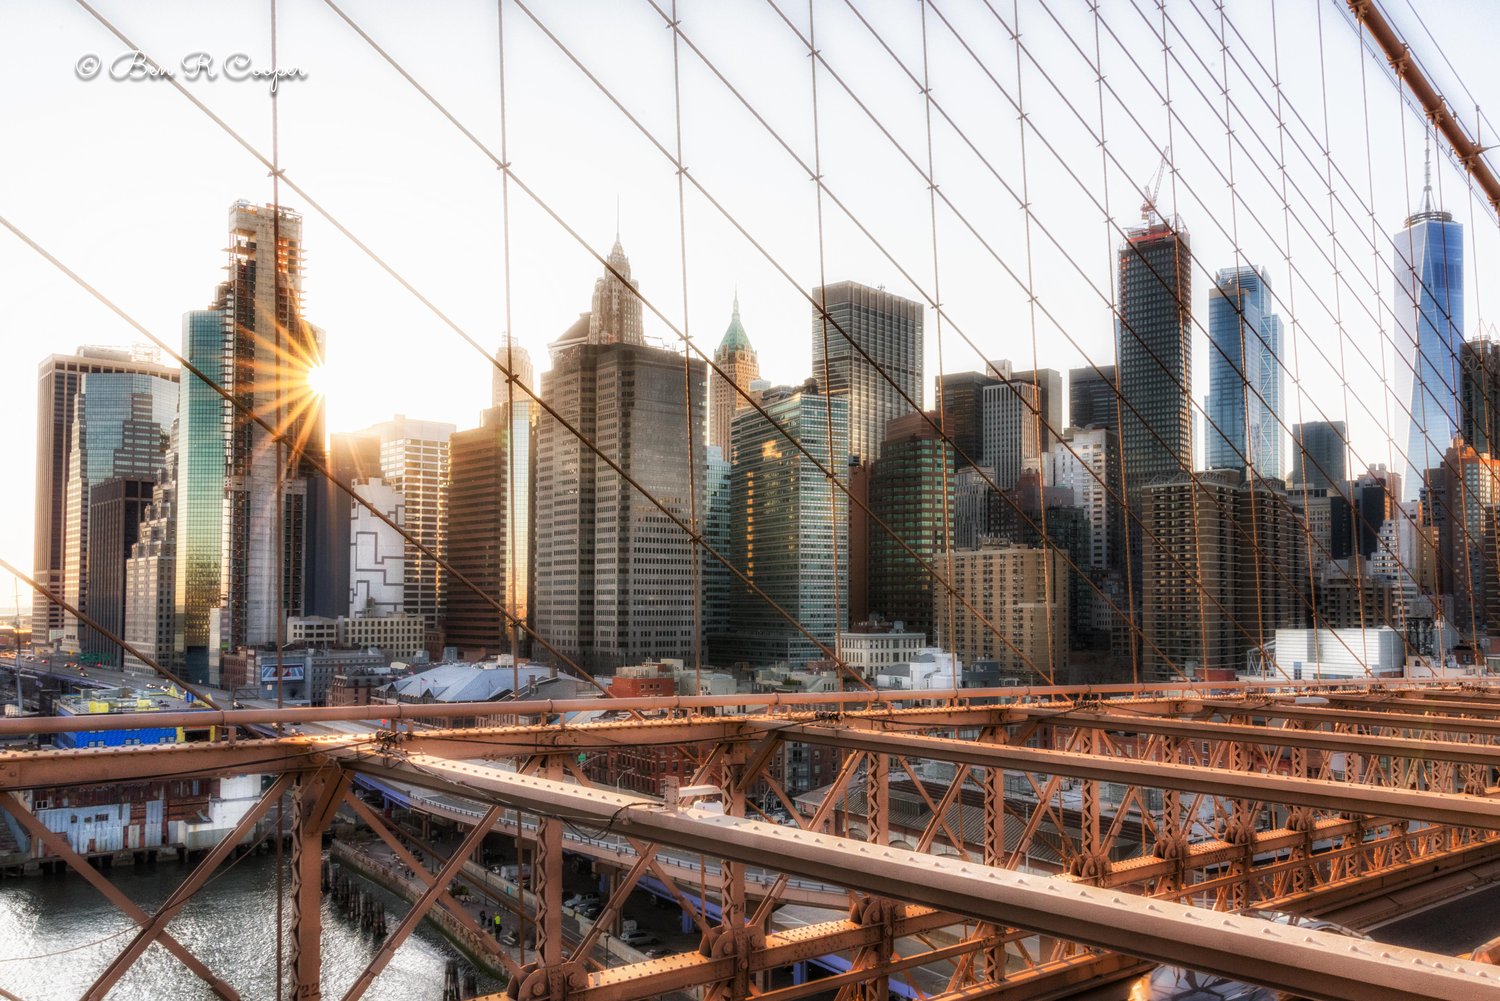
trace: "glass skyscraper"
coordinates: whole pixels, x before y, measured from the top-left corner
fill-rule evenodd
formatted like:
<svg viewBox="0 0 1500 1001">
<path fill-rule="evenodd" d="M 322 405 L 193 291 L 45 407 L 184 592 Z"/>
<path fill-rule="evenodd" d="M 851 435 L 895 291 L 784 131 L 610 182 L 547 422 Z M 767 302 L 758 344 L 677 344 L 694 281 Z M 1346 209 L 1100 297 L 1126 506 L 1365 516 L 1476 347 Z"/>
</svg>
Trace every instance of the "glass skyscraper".
<svg viewBox="0 0 1500 1001">
<path fill-rule="evenodd" d="M 301 302 L 303 269 L 300 214 L 288 209 L 239 201 L 229 208 L 228 277 L 219 285 L 212 306 L 223 315 L 228 339 L 222 385 L 231 392 L 242 413 L 254 413 L 276 428 L 288 445 L 275 445 L 260 425 L 239 415 L 226 427 L 228 525 L 225 645 L 231 649 L 275 643 L 285 617 L 337 609 L 328 588 L 332 570 L 326 546 L 318 547 L 329 518 L 326 492 L 308 488 L 325 448 L 322 400 L 309 388 L 308 372 L 322 364 L 324 332 L 304 319 Z"/>
<path fill-rule="evenodd" d="M 1342 421 L 1314 421 L 1294 425 L 1294 442 L 1292 484 L 1339 491 L 1347 477 L 1346 424 Z"/>
<path fill-rule="evenodd" d="M 38 370 L 35 540 L 33 578 L 61 597 L 64 591 L 65 537 L 68 533 L 69 471 L 74 459 L 74 433 L 76 429 L 76 410 L 84 380 L 91 374 L 141 373 L 176 378 L 175 370 L 157 365 L 155 353 L 141 348 L 80 347 L 75 355 L 53 355 L 43 360 Z M 61 605 L 38 597 L 33 604 L 33 635 L 39 644 L 62 638 L 65 615 Z M 86 496 L 80 492 L 75 498 L 86 507 Z M 82 535 L 73 534 L 72 544 L 82 543 Z M 81 563 L 74 570 L 82 573 Z"/>
<path fill-rule="evenodd" d="M 1439 467 L 1459 427 L 1459 352 L 1463 339 L 1463 230 L 1450 213 L 1434 208 L 1429 174 L 1421 209 L 1406 220 L 1405 227 L 1394 235 L 1393 306 L 1397 327 L 1396 346 L 1404 356 L 1397 363 L 1400 399 L 1409 408 L 1403 500 L 1416 499 L 1425 483 L 1425 472 Z"/>
<path fill-rule="evenodd" d="M 1261 477 L 1280 480 L 1284 475 L 1281 425 L 1278 420 L 1282 397 L 1283 373 L 1280 357 L 1282 321 L 1272 311 L 1267 275 L 1253 266 L 1220 270 L 1209 298 L 1209 392 L 1206 402 L 1206 464 L 1209 469 L 1252 469 Z"/>
<path fill-rule="evenodd" d="M 925 415 L 916 412 L 891 422 L 870 479 L 868 503 L 872 511 L 891 531 L 872 523 L 868 533 L 868 607 L 890 621 L 903 621 L 907 631 L 924 633 L 934 645 L 942 645 L 942 637 L 934 636 L 934 581 L 917 557 L 934 566 L 952 546 L 955 465 L 953 449 L 927 421 L 938 419 L 935 412 Z M 936 600 L 949 599 L 945 591 Z"/>
<path fill-rule="evenodd" d="M 179 410 L 176 505 L 174 660 L 190 682 L 217 683 L 223 634 L 222 614 L 226 597 L 227 521 L 226 479 L 228 432 L 235 418 L 231 406 L 208 382 L 223 386 L 228 348 L 228 335 L 224 314 L 214 309 L 187 313 L 183 322 L 183 358 L 205 378 L 184 369 Z"/>
<path fill-rule="evenodd" d="M 847 607 L 838 595 L 847 563 L 840 544 L 847 536 L 848 503 L 845 495 L 831 486 L 817 466 L 782 437 L 785 430 L 825 467 L 838 470 L 839 444 L 848 433 L 849 397 L 842 395 L 824 396 L 812 381 L 805 385 L 771 390 L 762 399 L 766 415 L 745 407 L 736 414 L 732 427 L 731 518 L 733 560 L 744 575 L 830 650 L 847 624 Z M 762 665 L 784 662 L 796 665 L 823 658 L 822 650 L 763 599 L 737 579 L 732 581 L 731 630 L 721 654 L 726 661 Z M 835 447 L 828 447 L 830 424 Z"/>
<path fill-rule="evenodd" d="M 825 323 L 823 315 L 815 306 L 812 318 L 812 376 L 827 394 L 849 396 L 848 448 L 838 448 L 869 463 L 878 458 L 888 422 L 914 410 L 903 396 L 922 404 L 923 309 L 920 303 L 850 281 L 842 281 L 812 290 L 814 299 L 822 302 L 831 322 Z M 868 355 L 873 365 L 855 346 Z"/>
<path fill-rule="evenodd" d="M 73 422 L 64 504 L 63 596 L 68 603 L 87 611 L 89 516 L 92 489 L 111 479 L 153 480 L 160 470 L 166 454 L 170 429 L 177 408 L 178 382 L 175 370 L 144 360 L 121 366 L 119 371 L 90 371 L 81 376 L 73 407 Z M 76 617 L 65 614 L 62 639 L 65 649 L 77 651 L 86 638 Z"/>
</svg>

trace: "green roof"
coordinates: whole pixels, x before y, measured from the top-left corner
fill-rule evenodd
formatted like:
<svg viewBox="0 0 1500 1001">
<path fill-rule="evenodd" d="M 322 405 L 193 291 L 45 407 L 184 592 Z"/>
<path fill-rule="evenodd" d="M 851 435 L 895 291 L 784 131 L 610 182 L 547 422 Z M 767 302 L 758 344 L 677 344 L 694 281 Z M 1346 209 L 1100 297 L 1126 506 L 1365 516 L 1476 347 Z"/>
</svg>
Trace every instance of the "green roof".
<svg viewBox="0 0 1500 1001">
<path fill-rule="evenodd" d="M 734 301 L 731 321 L 719 346 L 720 350 L 753 351 L 747 334 L 741 322 L 737 293 Z"/>
</svg>

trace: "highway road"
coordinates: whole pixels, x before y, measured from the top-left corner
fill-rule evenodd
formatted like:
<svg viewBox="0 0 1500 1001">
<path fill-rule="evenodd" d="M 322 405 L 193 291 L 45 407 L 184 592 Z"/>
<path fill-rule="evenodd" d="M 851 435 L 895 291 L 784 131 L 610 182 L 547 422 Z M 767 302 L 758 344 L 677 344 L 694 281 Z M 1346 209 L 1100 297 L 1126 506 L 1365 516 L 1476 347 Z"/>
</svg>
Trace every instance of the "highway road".
<svg viewBox="0 0 1500 1001">
<path fill-rule="evenodd" d="M 1451 955 L 1467 953 L 1500 934 L 1500 882 L 1473 889 L 1452 899 L 1404 915 L 1366 932 L 1374 939 L 1383 943 Z"/>
</svg>

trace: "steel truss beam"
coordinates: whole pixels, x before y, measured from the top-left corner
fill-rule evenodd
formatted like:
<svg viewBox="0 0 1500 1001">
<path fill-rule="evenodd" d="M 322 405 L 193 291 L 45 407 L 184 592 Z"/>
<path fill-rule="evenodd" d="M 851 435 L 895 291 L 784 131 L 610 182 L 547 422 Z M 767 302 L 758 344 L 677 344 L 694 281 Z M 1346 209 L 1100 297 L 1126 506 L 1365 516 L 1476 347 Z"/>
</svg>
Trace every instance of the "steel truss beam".
<svg viewBox="0 0 1500 1001">
<path fill-rule="evenodd" d="M 558 817 L 689 850 L 714 853 L 721 858 L 774 867 L 794 875 L 833 880 L 852 889 L 905 902 L 935 907 L 976 920 L 1033 931 L 1156 961 L 1187 966 L 1314 998 L 1380 1001 L 1384 999 L 1500 997 L 1500 969 L 1303 929 L 1294 930 L 1259 920 L 1138 897 L 1116 891 L 764 823 L 693 808 L 669 811 L 653 800 L 415 754 L 408 763 L 389 766 L 469 787 L 470 795 L 543 816 Z"/>
<path fill-rule="evenodd" d="M 322 861 L 322 837 L 349 787 L 352 776 L 341 769 L 329 768 L 327 772 L 301 776 L 293 793 L 294 806 L 290 868 L 292 905 L 291 959 L 292 997 L 298 1001 L 316 1001 L 321 998 L 322 951 L 321 947 Z"/>
<path fill-rule="evenodd" d="M 48 829 L 24 804 L 15 793 L 0 794 L 0 808 L 12 816 L 53 855 L 63 860 L 120 911 L 144 929 L 152 924 L 152 916 L 117 888 L 85 859 L 76 853 L 62 836 Z M 231 1001 L 239 1001 L 239 994 L 232 986 L 215 974 L 181 943 L 163 929 L 157 933 L 157 940 L 210 988 L 217 997 Z"/>
<path fill-rule="evenodd" d="M 473 827 L 457 849 L 432 878 L 424 892 L 412 906 L 396 929 L 385 939 L 380 948 L 345 994 L 342 1001 L 358 1001 L 391 959 L 395 952 L 417 926 L 440 896 L 446 894 L 449 883 L 498 819 L 503 808 L 497 805 L 490 808 L 479 822 Z"/>
<path fill-rule="evenodd" d="M 1237 741 L 1275 747 L 1366 754 L 1371 752 L 1371 741 L 1367 735 L 1328 731 L 1149 717 L 1133 713 L 1075 711 L 1059 717 L 1054 713 L 1035 710 L 1014 710 L 1013 714 L 1052 723 L 1057 726 L 1170 736 L 1203 741 Z M 1379 743 L 1380 752 L 1391 756 L 1446 760 L 1455 762 L 1500 767 L 1500 743 L 1490 744 L 1381 736 Z M 1329 723 L 1342 724 L 1343 720 L 1329 719 Z"/>
<path fill-rule="evenodd" d="M 1404 789 L 1143 760 L 1135 758 L 994 744 L 908 733 L 897 734 L 818 725 L 790 724 L 778 726 L 783 739 L 877 753 L 900 753 L 963 764 L 1159 788 L 1219 796 L 1401 818 L 1500 831 L 1500 801 L 1483 796 Z"/>
<path fill-rule="evenodd" d="M 425 885 L 431 886 L 436 879 L 406 847 L 369 805 L 351 792 L 346 792 L 344 802 Z M 512 978 L 521 976 L 521 968 L 499 944 L 494 938 L 492 930 L 482 928 L 452 896 L 444 886 L 440 888 L 437 904 L 457 919 L 487 947 L 492 955 L 501 961 Z M 522 904 L 518 903 L 514 907 L 520 908 Z"/>
<path fill-rule="evenodd" d="M 195 892 L 204 885 L 225 858 L 237 847 L 271 806 L 277 804 L 291 783 L 291 776 L 283 775 L 264 793 L 258 803 L 245 813 L 235 826 L 196 867 L 141 928 L 135 937 L 102 972 L 82 997 L 82 1001 L 101 1001 L 153 941 L 159 937 L 168 922 L 172 920 Z"/>
<path fill-rule="evenodd" d="M 1396 685 L 1382 679 L 1341 679 L 1337 681 L 1221 682 L 1012 687 L 988 689 L 901 691 L 888 690 L 818 693 L 616 698 L 603 701 L 597 697 L 500 703 L 401 704 L 112 714 L 102 718 L 54 717 L 0 718 L 0 735 L 27 735 L 92 730 L 133 729 L 150 726 L 241 727 L 279 723 L 295 725 L 320 722 L 378 721 L 392 728 L 410 722 L 458 718 L 556 718 L 569 713 L 592 711 L 656 711 L 666 715 L 726 711 L 736 714 L 759 708 L 777 714 L 861 706 L 884 712 L 899 704 L 993 707 L 997 704 L 1014 704 L 1129 699 L 1168 702 L 1195 699 L 1268 699 L 1285 696 L 1436 691 L 1460 698 L 1482 693 L 1500 697 L 1500 683 L 1408 680 Z M 639 720 L 635 724 L 654 724 L 661 721 Z"/>
<path fill-rule="evenodd" d="M 101 749 L 10 751 L 0 753 L 0 791 L 9 791 L 230 774 L 276 774 L 312 770 L 322 766 L 321 751 L 327 749 L 304 738 L 189 743 Z M 326 746 L 348 746 L 348 739 L 334 741 Z M 78 729 L 95 729 L 86 720 Z"/>
</svg>

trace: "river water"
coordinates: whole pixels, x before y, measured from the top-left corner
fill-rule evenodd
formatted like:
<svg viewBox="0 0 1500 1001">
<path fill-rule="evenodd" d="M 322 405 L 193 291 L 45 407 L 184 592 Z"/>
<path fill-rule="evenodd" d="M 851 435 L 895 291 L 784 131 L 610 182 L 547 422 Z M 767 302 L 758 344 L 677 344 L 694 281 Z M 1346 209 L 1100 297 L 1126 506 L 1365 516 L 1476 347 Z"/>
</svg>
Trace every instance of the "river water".
<svg viewBox="0 0 1500 1001">
<path fill-rule="evenodd" d="M 0 988 L 25 1001 L 74 1001 L 128 942 L 136 926 L 75 873 L 0 881 Z M 272 855 L 251 855 L 224 869 L 186 905 L 167 930 L 239 991 L 244 1001 L 269 1001 L 276 997 L 275 868 Z M 401 947 L 364 997 L 378 1001 L 440 1001 L 447 959 L 459 955 L 425 922 Z M 171 1001 L 214 997 L 210 991 L 162 946 L 153 943 L 118 984 L 109 998 Z M 324 899 L 322 996 L 340 998 L 374 953 L 377 944 L 334 910 L 331 900 Z M 113 882 L 147 911 L 152 913 L 191 869 L 172 860 L 150 866 L 116 869 L 110 875 Z M 410 905 L 371 886 L 385 900 L 391 929 Z M 480 989 L 497 989 L 494 983 L 481 978 Z"/>
</svg>

